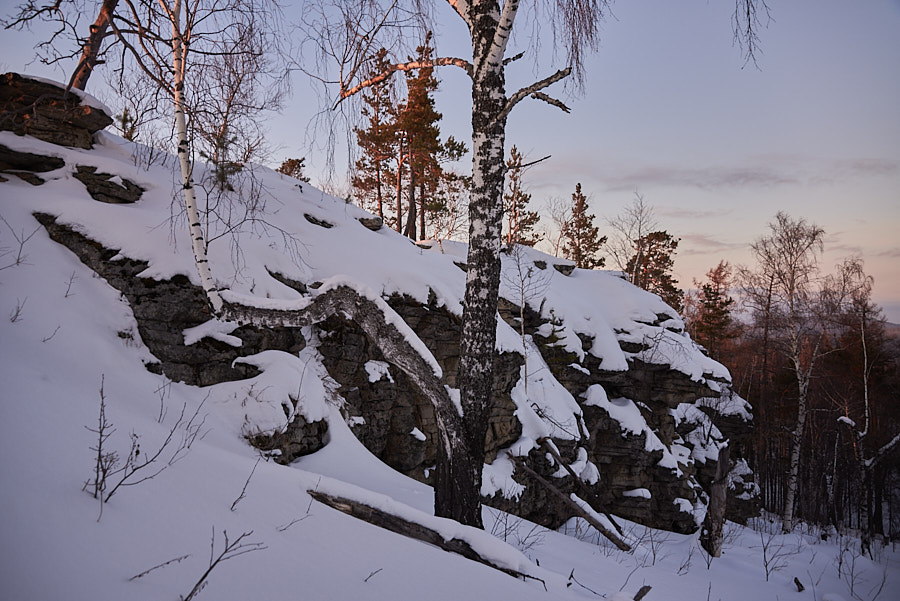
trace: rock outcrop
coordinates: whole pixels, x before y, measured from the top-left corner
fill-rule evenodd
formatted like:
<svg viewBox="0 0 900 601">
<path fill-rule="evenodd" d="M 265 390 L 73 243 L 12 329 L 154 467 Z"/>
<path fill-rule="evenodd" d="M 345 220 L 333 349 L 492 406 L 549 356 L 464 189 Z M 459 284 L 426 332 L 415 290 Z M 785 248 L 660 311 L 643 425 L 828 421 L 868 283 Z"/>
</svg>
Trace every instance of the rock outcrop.
<svg viewBox="0 0 900 601">
<path fill-rule="evenodd" d="M 758 490 L 740 448 L 753 423 L 745 402 L 730 393 L 725 370 L 697 373 L 675 366 L 679 355 L 700 353 L 682 332 L 680 319 L 670 310 L 636 319 L 622 318 L 612 331 L 601 331 L 600 316 L 580 322 L 545 310 L 543 300 L 520 305 L 501 297 L 500 316 L 523 338 L 495 353 L 494 394 L 486 441 L 486 459 L 497 476 L 483 488 L 487 503 L 552 528 L 572 517 L 572 510 L 532 478 L 513 469 L 512 455 L 564 493 L 582 494 L 585 484 L 595 508 L 656 527 L 683 533 L 695 531 L 702 517 L 719 445 L 728 440 L 734 465 L 729 480 L 729 519 L 744 520 L 756 511 Z M 228 323 L 228 335 L 188 334 L 215 324 L 203 291 L 182 274 L 165 279 L 144 276 L 149 262 L 125 257 L 48 214 L 35 214 L 50 235 L 121 293 L 133 310 L 138 330 L 120 335 L 140 338 L 156 359 L 146 368 L 176 381 L 205 386 L 257 376 L 260 370 L 238 359 L 273 349 L 297 355 L 311 342 L 300 328 L 262 328 Z M 438 433 L 434 410 L 400 370 L 388 363 L 365 333 L 347 316 L 335 315 L 310 328 L 313 346 L 336 390 L 346 422 L 371 453 L 398 471 L 428 483 L 436 463 Z M 458 388 L 460 318 L 432 292 L 426 301 L 402 294 L 385 295 L 384 300 L 434 355 L 449 389 Z M 281 427 L 248 433 L 248 441 L 285 463 L 321 448 L 327 441 L 327 422 L 307 420 L 300 411 L 284 411 L 290 421 Z M 77 165 L 75 173 L 94 200 L 115 204 L 135 202 L 144 190 L 115 174 Z M 62 168 L 63 160 L 0 148 L 0 169 L 34 173 Z M 30 133 L 51 129 L 48 118 L 65 131 L 73 121 L 70 108 L 55 106 L 38 121 L 29 121 Z M 545 381 L 553 395 L 568 398 L 553 414 L 527 388 Z M 536 259 L 535 268 L 570 283 L 580 277 L 571 265 L 557 264 L 550 270 L 546 259 Z M 268 276 L 304 295 L 323 284 L 318 281 L 298 281 L 267 268 Z M 302 213 L 316 231 L 341 232 L 340 217 L 326 218 Z M 382 230 L 380 220 L 361 218 L 354 226 L 369 233 Z M 45 84 L 7 79 L 36 95 Z M 71 131 L 54 140 L 71 143 Z M 624 360 L 609 361 L 611 348 Z M 23 91 L 19 102 L 34 102 Z M 428 252 L 430 245 L 424 244 L 413 252 Z M 102 121 L 93 116 L 88 131 Z M 526 364 L 538 367 L 529 376 Z"/>
<path fill-rule="evenodd" d="M 113 204 L 131 204 L 140 199 L 143 189 L 131 181 L 109 173 L 98 173 L 95 166 L 77 165 L 73 176 L 84 184 L 91 197 L 98 201 Z"/>
<path fill-rule="evenodd" d="M 67 92 L 55 84 L 27 77 L 14 73 L 7 73 L 0 76 L 0 130 L 11 131 L 19 135 L 29 135 L 57 145 L 88 149 L 92 147 L 94 134 L 113 123 L 113 119 L 100 108 L 84 103 L 78 90 Z"/>
<path fill-rule="evenodd" d="M 36 174 L 53 171 L 62 168 L 65 164 L 63 160 L 57 157 L 47 156 L 26 152 L 16 151 L 0 144 L 0 172 L 13 175 L 33 185 L 41 185 L 45 180 Z M 0 176 L 0 181 L 8 181 L 4 177 Z"/>
</svg>

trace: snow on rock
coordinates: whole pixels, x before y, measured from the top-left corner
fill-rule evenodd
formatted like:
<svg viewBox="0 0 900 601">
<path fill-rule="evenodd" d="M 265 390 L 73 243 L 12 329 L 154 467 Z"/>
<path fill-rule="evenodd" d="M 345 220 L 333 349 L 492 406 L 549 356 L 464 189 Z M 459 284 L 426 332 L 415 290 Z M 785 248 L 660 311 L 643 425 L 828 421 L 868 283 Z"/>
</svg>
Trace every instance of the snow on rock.
<svg viewBox="0 0 900 601">
<path fill-rule="evenodd" d="M 200 340 L 207 337 L 220 341 L 235 347 L 239 347 L 243 344 L 241 339 L 235 336 L 229 334 L 240 326 L 232 322 L 223 322 L 216 319 L 212 319 L 200 325 L 183 330 L 184 344 L 188 346 L 195 344 Z"/>
<path fill-rule="evenodd" d="M 705 397 L 697 400 L 695 404 L 698 407 L 704 407 L 715 410 L 719 415 L 736 417 L 744 421 L 749 422 L 753 421 L 752 409 L 749 403 L 738 395 L 730 387 L 719 397 Z"/>
<path fill-rule="evenodd" d="M 657 465 L 681 473 L 676 460 L 670 449 L 662 443 L 658 436 L 648 425 L 637 405 L 632 400 L 624 398 L 609 399 L 603 387 L 595 384 L 589 387 L 585 395 L 585 406 L 596 406 L 606 410 L 610 417 L 620 425 L 623 436 L 645 434 L 645 450 L 649 452 L 656 451 L 662 451 L 662 456 Z"/>
<path fill-rule="evenodd" d="M 394 381 L 390 373 L 389 366 L 385 361 L 369 360 L 364 365 L 366 371 L 369 377 L 369 382 L 376 382 L 383 379 L 393 382 Z"/>
<path fill-rule="evenodd" d="M 513 475 L 515 472 L 515 465 L 505 454 L 496 458 L 493 463 L 486 465 L 483 471 L 481 494 L 486 497 L 490 497 L 498 493 L 508 499 L 518 499 L 526 487 L 513 479 Z M 509 451 L 515 456 L 517 454 L 512 450 Z"/>
</svg>

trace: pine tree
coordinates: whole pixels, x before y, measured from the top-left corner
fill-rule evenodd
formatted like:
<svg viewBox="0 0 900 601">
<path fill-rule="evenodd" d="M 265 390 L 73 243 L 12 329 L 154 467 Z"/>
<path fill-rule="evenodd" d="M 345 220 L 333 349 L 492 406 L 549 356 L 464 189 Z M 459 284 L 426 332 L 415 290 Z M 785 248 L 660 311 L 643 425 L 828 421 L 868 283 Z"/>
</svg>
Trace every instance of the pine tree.
<svg viewBox="0 0 900 601">
<path fill-rule="evenodd" d="M 306 157 L 302 157 L 300 158 L 286 158 L 283 162 L 276 170 L 278 172 L 301 181 L 308 183 L 310 182 L 310 178 L 304 175 L 305 163 Z"/>
<path fill-rule="evenodd" d="M 451 137 L 442 142 L 438 124 L 442 116 L 435 108 L 433 94 L 438 86 L 432 66 L 406 72 L 407 98 L 402 102 L 395 102 L 386 81 L 370 87 L 363 96 L 363 116 L 368 118 L 368 127 L 354 129 L 362 154 L 356 164 L 356 173 L 351 181 L 360 205 L 375 212 L 397 231 L 414 238 L 425 237 L 426 224 L 442 221 L 440 215 L 451 210 L 447 194 L 458 189 L 461 181 L 458 175 L 445 171 L 442 164 L 460 159 L 467 151 L 467 146 Z M 427 62 L 432 60 L 431 33 L 417 49 L 417 61 Z M 381 72 L 389 62 L 386 49 L 381 49 L 372 60 L 372 73 Z"/>
<path fill-rule="evenodd" d="M 565 240 L 563 248 L 563 256 L 575 262 L 576 268 L 591 269 L 604 266 L 605 262 L 604 258 L 598 258 L 597 254 L 601 246 L 606 242 L 607 238 L 599 235 L 599 228 L 593 225 L 595 215 L 588 213 L 587 199 L 582 192 L 581 186 L 579 182 L 572 196 L 571 218 L 563 225 L 562 234 Z"/>
<path fill-rule="evenodd" d="M 541 235 L 533 231 L 539 220 L 539 213 L 525 209 L 531 198 L 531 194 L 524 192 L 522 179 L 523 173 L 523 157 L 515 145 L 511 149 L 509 158 L 506 163 L 507 169 L 507 193 L 503 196 L 504 212 L 506 219 L 506 232 L 504 236 L 504 242 L 510 247 L 516 244 L 528 246 L 533 246 L 541 240 Z"/>
<path fill-rule="evenodd" d="M 234 145 L 237 141 L 237 137 L 231 135 L 227 127 L 223 125 L 215 134 L 205 141 L 209 149 L 199 151 L 200 156 L 210 162 L 213 166 L 212 173 L 214 184 L 221 192 L 235 191 L 230 179 L 243 170 L 243 163 L 230 159 Z"/>
<path fill-rule="evenodd" d="M 397 135 L 395 122 L 396 108 L 391 98 L 391 79 L 369 88 L 362 96 L 364 105 L 362 112 L 363 116 L 368 119 L 368 127 L 364 129 L 358 128 L 353 129 L 362 154 L 355 164 L 355 174 L 350 181 L 361 206 L 374 212 L 386 222 L 394 221 L 395 230 L 399 231 L 399 214 L 392 220 L 387 218 L 385 209 L 389 204 L 388 192 L 389 188 L 388 182 L 392 179 L 389 161 L 396 157 Z M 377 73 L 390 63 L 386 49 L 382 48 L 375 55 L 372 65 L 372 72 Z"/>
<path fill-rule="evenodd" d="M 409 175 L 407 185 L 408 215 L 404 234 L 413 239 L 424 238 L 426 203 L 426 199 L 437 187 L 441 172 L 441 168 L 437 158 L 442 149 L 438 123 L 443 116 L 436 110 L 433 95 L 438 86 L 433 67 L 426 67 L 414 71 L 407 72 L 407 101 L 400 106 L 397 117 L 397 128 L 402 131 L 406 141 L 407 162 Z M 433 49 L 431 45 L 431 32 L 428 32 L 424 43 L 417 48 L 417 59 L 421 61 L 430 61 L 433 57 Z"/>
<path fill-rule="evenodd" d="M 658 294 L 665 302 L 678 311 L 682 310 L 683 291 L 677 288 L 677 281 L 673 277 L 671 272 L 674 264 L 674 256 L 680 239 L 675 238 L 664 230 L 651 232 L 635 241 L 635 245 L 640 251 L 630 258 L 625 271 L 632 275 L 632 283 L 648 291 Z"/>
<path fill-rule="evenodd" d="M 707 282 L 701 284 L 695 280 L 695 285 L 699 287 L 699 295 L 691 329 L 694 340 L 705 347 L 713 358 L 720 360 L 724 344 L 738 335 L 738 330 L 731 316 L 732 307 L 734 300 L 728 293 L 732 278 L 732 268 L 724 259 L 716 267 L 709 270 L 706 274 Z"/>
<path fill-rule="evenodd" d="M 128 107 L 124 107 L 122 114 L 115 116 L 115 125 L 119 130 L 123 138 L 129 141 L 135 141 L 137 136 L 137 121 L 130 111 Z"/>
</svg>

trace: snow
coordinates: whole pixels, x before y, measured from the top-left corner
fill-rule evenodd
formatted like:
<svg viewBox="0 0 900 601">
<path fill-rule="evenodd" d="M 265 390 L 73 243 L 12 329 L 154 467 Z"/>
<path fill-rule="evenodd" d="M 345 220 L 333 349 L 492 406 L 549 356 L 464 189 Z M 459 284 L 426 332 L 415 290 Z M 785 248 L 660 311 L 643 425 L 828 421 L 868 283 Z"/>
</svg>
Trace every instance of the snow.
<svg viewBox="0 0 900 601">
<path fill-rule="evenodd" d="M 622 495 L 625 497 L 635 498 L 652 499 L 652 494 L 648 489 L 644 488 L 637 488 L 623 491 Z"/>
<path fill-rule="evenodd" d="M 856 429 L 856 424 L 853 420 L 846 416 L 841 416 L 836 420 L 840 423 L 846 424 L 852 428 Z"/>
<path fill-rule="evenodd" d="M 656 451 L 662 451 L 662 456 L 657 465 L 673 470 L 680 475 L 681 471 L 675 458 L 670 449 L 663 444 L 656 433 L 652 431 L 644 419 L 638 407 L 631 399 L 623 398 L 609 399 L 601 384 L 590 385 L 585 394 L 585 406 L 598 406 L 605 410 L 611 418 L 619 423 L 623 437 L 630 435 L 638 436 L 644 433 L 645 437 L 645 450 L 649 452 Z"/>
<path fill-rule="evenodd" d="M 253 599 L 514 599 L 518 601 L 596 598 L 631 598 L 642 584 L 654 586 L 646 601 L 715 598 L 743 601 L 794 597 L 794 576 L 815 587 L 817 599 L 851 600 L 849 583 L 834 566 L 840 552 L 856 558 L 856 592 L 865 596 L 887 575 L 883 599 L 897 598 L 900 588 L 900 556 L 890 548 L 879 549 L 874 562 L 850 538 L 822 540 L 818 534 L 767 534 L 762 520 L 752 530 L 731 524 L 723 557 L 701 566 L 694 536 L 652 531 L 655 538 L 641 537 L 642 527 L 617 518 L 636 547 L 631 555 L 609 549 L 582 520 L 574 519 L 555 532 L 485 507 L 486 533 L 433 517 L 433 490 L 383 465 L 356 440 L 345 418 L 336 384 L 323 368 L 313 335 L 299 354 L 270 350 L 239 360 L 262 370 L 257 377 L 201 388 L 170 381 L 144 368 L 155 359 L 141 340 L 134 317 L 121 295 L 47 235 L 31 214 L 47 212 L 126 258 L 148 262 L 143 277 L 166 278 L 181 274 L 197 282 L 182 215 L 170 213 L 174 175 L 159 164 L 143 171 L 132 163 L 133 144 L 104 133 L 94 151 L 62 148 L 2 131 L 0 144 L 19 150 L 63 157 L 67 167 L 42 175 L 49 181 L 36 188 L 15 178 L 0 184 L 0 248 L 0 363 L 0 507 L 0 588 L 3 598 L 31 601 L 50 599 L 176 599 L 187 594 L 209 564 L 210 542 L 221 552 L 224 534 L 263 546 L 217 566 L 199 598 L 225 601 Z M 240 233 L 241 259 L 234 258 L 227 235 L 209 244 L 213 273 L 229 295 L 293 307 L 309 301 L 271 276 L 270 270 L 306 284 L 351 284 L 375 300 L 402 293 L 425 303 L 431 293 L 449 312 L 460 316 L 465 274 L 453 264 L 466 251 L 463 244 L 444 242 L 425 251 L 385 228 L 373 233 L 357 222 L 363 211 L 305 185 L 302 190 L 259 167 L 268 191 L 263 203 L 273 226 L 246 223 Z M 582 345 L 573 332 L 600 332 L 588 352 L 603 359 L 603 369 L 625 369 L 628 361 L 610 327 L 642 336 L 666 329 L 649 325 L 667 307 L 610 274 L 577 270 L 569 277 L 556 273 L 545 309 L 566 318 L 565 344 Z M 105 447 L 122 455 L 130 450 L 131 434 L 139 436 L 142 453 L 160 447 L 183 415 L 197 414 L 198 436 L 188 452 L 170 464 L 171 452 L 163 453 L 158 476 L 120 491 L 102 507 L 82 486 L 92 477 L 101 384 L 108 418 L 115 428 Z M 521 457 L 543 436 L 570 437 L 581 418 L 576 401 L 550 376 L 540 356 L 503 323 L 504 345 L 517 343 L 528 361 L 528 385 L 513 389 L 524 435 L 507 451 Z M 464 541 L 496 562 L 541 579 L 521 581 L 470 560 L 381 529 L 314 502 L 306 491 L 316 489 L 366 502 Z M 278 430 L 296 414 L 328 421 L 328 445 L 286 467 L 263 458 L 246 443 L 245 436 Z M 89 164 L 137 183 L 148 190 L 136 205 L 110 205 L 93 201 L 71 174 L 74 164 Z M 647 431 L 637 406 L 626 399 L 611 399 L 596 385 L 586 399 L 604 408 L 631 434 Z M 485 471 L 486 489 L 519 495 L 509 459 L 503 451 Z M 765 580 L 759 531 L 775 543 L 799 549 Z M 233 325 L 212 321 L 182 332 L 187 345 L 206 336 L 237 345 Z M 12 232 L 30 234 L 21 265 L 9 265 Z M 598 472 L 581 447 L 572 469 L 593 482 Z M 717 371 L 687 351 L 681 359 L 691 374 Z M 303 219 L 304 211 L 335 225 L 328 230 Z M 374 361 L 368 376 L 389 377 Z M 688 500 L 680 499 L 681 510 L 695 511 Z M 502 524 L 515 531 L 498 539 Z M 663 547 L 650 561 L 653 543 Z"/>
<path fill-rule="evenodd" d="M 721 415 L 738 417 L 746 421 L 752 421 L 753 417 L 751 411 L 751 407 L 749 403 L 738 395 L 730 387 L 725 390 L 721 396 L 717 398 L 709 397 L 698 399 L 695 404 L 698 407 L 708 407 L 713 409 Z"/>
<path fill-rule="evenodd" d="M 240 338 L 231 335 L 229 334 L 240 326 L 232 322 L 222 322 L 214 318 L 200 325 L 183 330 L 184 344 L 188 346 L 195 344 L 202 339 L 207 337 L 218 340 L 234 347 L 241 347 L 243 343 Z"/>
<path fill-rule="evenodd" d="M 364 366 L 369 378 L 369 382 L 373 383 L 386 378 L 389 382 L 394 382 L 389 370 L 389 366 L 386 362 L 373 360 L 365 362 Z"/>
<path fill-rule="evenodd" d="M 108 115 L 114 115 L 114 111 L 97 98 L 83 91 L 73 87 L 68 90 L 68 93 L 79 98 L 82 104 L 90 107 L 99 109 Z M 40 82 L 59 86 L 60 82 L 32 75 L 23 74 L 23 76 Z"/>
</svg>

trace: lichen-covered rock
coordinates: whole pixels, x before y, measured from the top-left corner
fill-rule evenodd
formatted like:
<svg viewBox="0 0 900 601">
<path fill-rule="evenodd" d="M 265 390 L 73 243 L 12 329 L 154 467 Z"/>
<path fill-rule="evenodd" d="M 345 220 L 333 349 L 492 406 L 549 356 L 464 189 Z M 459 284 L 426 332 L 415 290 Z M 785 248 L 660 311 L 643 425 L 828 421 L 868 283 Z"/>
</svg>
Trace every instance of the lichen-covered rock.
<svg viewBox="0 0 900 601">
<path fill-rule="evenodd" d="M 19 135 L 29 135 L 57 145 L 88 149 L 92 147 L 94 133 L 112 124 L 112 118 L 99 108 L 83 102 L 78 93 L 71 91 L 67 94 L 64 88 L 52 83 L 36 80 L 14 73 L 7 73 L 0 76 L 0 130 L 11 131 Z"/>
</svg>

